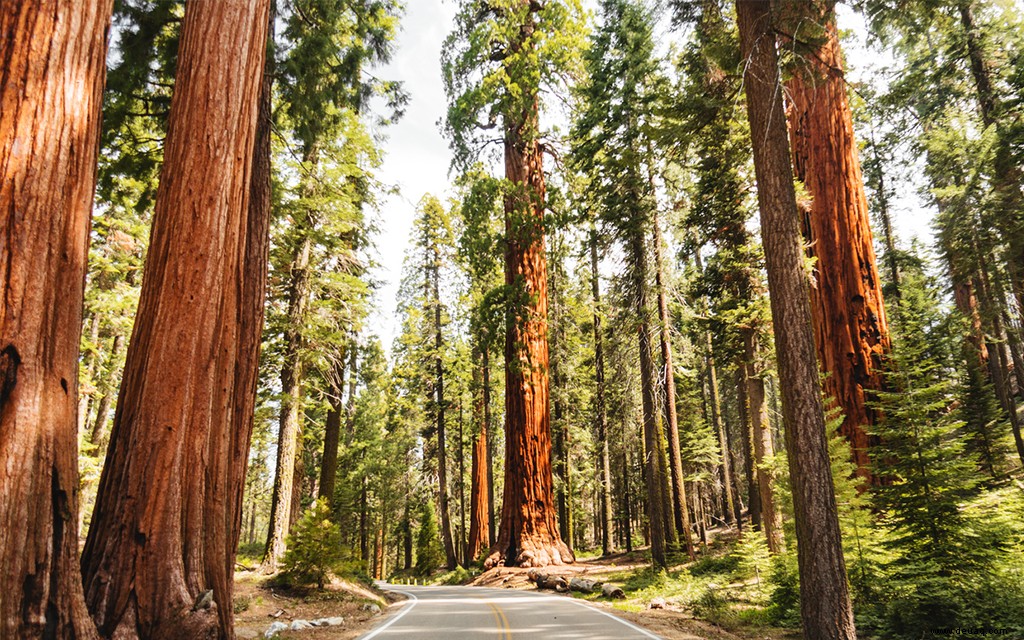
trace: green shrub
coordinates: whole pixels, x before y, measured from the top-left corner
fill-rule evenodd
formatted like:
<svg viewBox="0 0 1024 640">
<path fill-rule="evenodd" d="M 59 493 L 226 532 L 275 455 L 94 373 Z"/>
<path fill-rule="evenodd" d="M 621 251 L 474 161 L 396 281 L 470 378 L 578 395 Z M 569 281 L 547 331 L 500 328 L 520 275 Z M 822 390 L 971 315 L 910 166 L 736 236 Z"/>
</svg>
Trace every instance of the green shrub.
<svg viewBox="0 0 1024 640">
<path fill-rule="evenodd" d="M 420 576 L 428 576 L 445 562 L 445 556 L 440 544 L 439 528 L 432 500 L 428 498 L 424 501 L 420 515 L 420 526 L 417 539 L 416 560 L 416 574 Z"/>
<path fill-rule="evenodd" d="M 322 589 L 328 577 L 338 569 L 344 559 L 340 528 L 330 518 L 330 510 L 325 500 L 318 500 L 306 512 L 295 525 L 294 529 L 287 541 L 287 550 L 283 560 L 284 570 L 281 577 L 286 584 L 307 585 L 315 584 L 317 588 Z"/>
</svg>

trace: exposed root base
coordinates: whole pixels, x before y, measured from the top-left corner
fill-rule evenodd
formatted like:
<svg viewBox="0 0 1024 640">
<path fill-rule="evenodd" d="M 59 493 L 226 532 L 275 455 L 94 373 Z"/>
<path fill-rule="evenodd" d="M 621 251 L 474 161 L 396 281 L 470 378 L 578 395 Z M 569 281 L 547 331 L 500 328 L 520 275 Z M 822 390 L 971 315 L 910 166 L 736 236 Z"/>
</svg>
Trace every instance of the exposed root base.
<svg viewBox="0 0 1024 640">
<path fill-rule="evenodd" d="M 575 562 L 574 554 L 562 540 L 553 540 L 542 544 L 535 541 L 522 541 L 517 554 L 514 546 L 505 546 L 504 551 L 501 544 L 491 551 L 484 563 L 484 569 L 487 570 L 499 566 L 512 566 L 528 568 L 570 564 Z"/>
</svg>

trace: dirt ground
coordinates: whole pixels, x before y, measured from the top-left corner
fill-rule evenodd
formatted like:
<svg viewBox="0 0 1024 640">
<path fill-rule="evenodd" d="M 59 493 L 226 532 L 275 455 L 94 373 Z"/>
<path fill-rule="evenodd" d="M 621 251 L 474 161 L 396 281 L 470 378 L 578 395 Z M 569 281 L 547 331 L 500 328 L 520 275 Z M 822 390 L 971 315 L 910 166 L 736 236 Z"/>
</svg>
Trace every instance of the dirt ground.
<svg viewBox="0 0 1024 640">
<path fill-rule="evenodd" d="M 394 601 L 362 585 L 346 581 L 336 581 L 326 586 L 322 593 L 315 590 L 292 591 L 264 586 L 266 577 L 250 571 L 240 571 L 235 573 L 235 616 L 236 636 L 240 639 L 263 638 L 266 630 L 276 621 L 288 623 L 296 619 L 312 620 L 329 617 L 343 617 L 344 623 L 339 626 L 280 632 L 279 638 L 299 640 L 351 640 L 364 633 L 387 614 L 389 605 Z M 380 606 L 380 612 L 374 612 L 370 605 Z"/>
</svg>

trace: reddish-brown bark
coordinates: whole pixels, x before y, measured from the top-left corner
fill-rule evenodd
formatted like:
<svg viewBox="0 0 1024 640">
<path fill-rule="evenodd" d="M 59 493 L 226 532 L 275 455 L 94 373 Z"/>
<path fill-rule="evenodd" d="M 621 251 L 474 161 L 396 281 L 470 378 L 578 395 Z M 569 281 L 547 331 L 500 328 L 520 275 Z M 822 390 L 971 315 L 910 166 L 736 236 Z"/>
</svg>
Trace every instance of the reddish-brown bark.
<svg viewBox="0 0 1024 640">
<path fill-rule="evenodd" d="M 799 43 L 799 69 L 786 84 L 791 107 L 788 114 L 795 176 L 803 183 L 811 199 L 803 224 L 810 255 L 816 258 L 816 286 L 810 288 L 818 358 L 825 375 L 824 393 L 842 408 L 845 418 L 839 430 L 851 444 L 857 475 L 869 482 L 878 482 L 871 470 L 867 447 L 875 440 L 867 434 L 870 426 L 878 420 L 877 410 L 870 406 L 872 393 L 883 388 L 882 358 L 890 346 L 886 316 L 869 219 L 869 214 L 848 98 L 835 15 L 835 0 L 797 0 L 780 4 L 781 29 Z"/>
<path fill-rule="evenodd" d="M 479 426 L 473 441 L 471 457 L 471 478 L 470 521 L 466 561 L 471 562 L 477 559 L 483 551 L 489 549 L 491 542 L 489 536 L 489 480 L 487 470 L 487 454 L 489 426 L 484 405 L 485 394 L 483 388 L 483 364 L 476 364 L 473 371 L 474 393 L 474 420 Z M 479 363 L 483 362 L 478 350 L 475 361 Z"/>
<path fill-rule="evenodd" d="M 111 0 L 75 3 L 45 0 L 0 3 L 0 200 L 0 446 L 0 638 L 94 638 L 97 632 L 85 608 L 78 563 L 77 380 L 83 293 L 97 152 Z"/>
<path fill-rule="evenodd" d="M 487 569 L 502 564 L 534 567 L 575 562 L 573 554 L 560 537 L 556 523 L 551 462 L 551 439 L 548 372 L 549 352 L 547 337 L 547 274 L 543 219 L 544 215 L 545 183 L 540 145 L 536 138 L 537 104 L 535 100 L 526 113 L 506 124 L 505 145 L 505 175 L 510 190 L 505 199 L 506 244 L 505 281 L 511 296 L 506 322 L 505 359 L 506 455 L 501 524 L 494 546 L 484 565 Z"/>
<path fill-rule="evenodd" d="M 247 246 L 250 234 L 259 232 L 260 224 L 250 224 L 251 177 L 268 26 L 269 0 L 225 0 L 188 4 L 184 18 L 167 140 L 139 309 L 128 353 L 111 439 L 82 563 L 87 603 L 102 635 L 123 638 L 233 638 L 232 580 L 250 417 L 236 414 L 248 407 L 255 331 L 260 327 L 251 319 L 260 287 L 245 282 L 245 259 L 263 248 Z"/>
<path fill-rule="evenodd" d="M 827 443 L 814 337 L 788 140 L 785 132 L 775 35 L 771 25 L 771 0 L 736 0 L 737 23 L 745 65 L 744 82 L 753 151 L 761 225 L 776 342 L 780 386 L 797 537 L 802 619 L 804 636 L 818 640 L 855 640 L 856 634 L 843 553 Z"/>
</svg>

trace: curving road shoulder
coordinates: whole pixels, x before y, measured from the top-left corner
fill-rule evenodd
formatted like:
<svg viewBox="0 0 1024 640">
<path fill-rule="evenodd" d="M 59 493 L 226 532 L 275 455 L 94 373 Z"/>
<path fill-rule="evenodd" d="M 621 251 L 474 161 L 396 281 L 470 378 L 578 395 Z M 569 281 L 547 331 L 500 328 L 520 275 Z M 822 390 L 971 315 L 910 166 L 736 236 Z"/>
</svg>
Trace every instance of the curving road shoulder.
<svg viewBox="0 0 1024 640">
<path fill-rule="evenodd" d="M 528 636 L 545 640 L 661 640 L 658 636 L 612 614 L 570 597 L 544 594 L 540 592 L 458 586 L 402 586 L 378 583 L 382 589 L 409 597 L 398 612 L 364 635 L 359 640 L 391 640 L 399 638 L 412 638 L 426 640 L 452 640 L 466 638 L 495 639 L 499 640 L 524 639 Z"/>
</svg>

